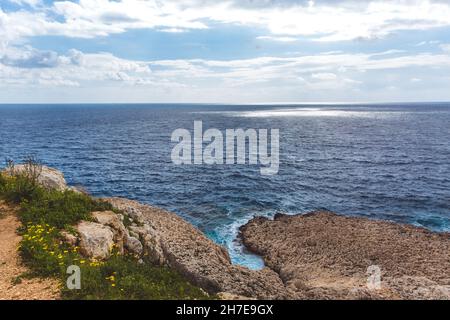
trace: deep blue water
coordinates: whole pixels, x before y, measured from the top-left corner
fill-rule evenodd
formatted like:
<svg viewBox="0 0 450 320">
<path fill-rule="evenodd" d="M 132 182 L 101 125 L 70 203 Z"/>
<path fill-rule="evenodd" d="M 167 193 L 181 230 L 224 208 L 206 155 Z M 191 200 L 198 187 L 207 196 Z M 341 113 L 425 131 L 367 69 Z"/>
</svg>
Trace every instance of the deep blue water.
<svg viewBox="0 0 450 320">
<path fill-rule="evenodd" d="M 450 231 L 450 104 L 402 104 L 404 105 L 313 106 L 126 105 L 0 105 L 0 157 L 13 159 L 19 162 L 26 155 L 34 154 L 45 164 L 63 170 L 70 185 L 83 185 L 91 194 L 98 196 L 124 196 L 175 211 L 196 225 L 214 240 L 227 246 L 235 262 L 254 267 L 261 266 L 259 258 L 244 253 L 236 239 L 237 227 L 255 215 L 272 215 L 277 212 L 298 213 L 319 208 L 326 208 L 340 213 L 410 223 L 441 231 Z M 215 127 L 222 130 L 236 128 L 280 128 L 280 174 L 273 176 L 261 176 L 258 166 L 239 165 L 225 166 L 191 165 L 177 166 L 172 164 L 170 156 L 174 144 L 170 140 L 172 131 L 178 128 L 193 130 L 193 120 L 203 120 L 204 129 Z"/>
</svg>

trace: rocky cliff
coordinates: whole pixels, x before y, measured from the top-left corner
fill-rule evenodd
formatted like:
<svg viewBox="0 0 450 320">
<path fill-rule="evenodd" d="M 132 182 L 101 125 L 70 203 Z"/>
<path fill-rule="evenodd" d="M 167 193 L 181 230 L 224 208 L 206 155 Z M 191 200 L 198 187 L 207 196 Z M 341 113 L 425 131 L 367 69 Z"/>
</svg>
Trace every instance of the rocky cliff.
<svg viewBox="0 0 450 320">
<path fill-rule="evenodd" d="M 158 265 L 166 265 L 182 274 L 191 282 L 210 293 L 224 293 L 225 297 L 244 297 L 264 299 L 283 299 L 289 297 L 281 280 L 277 273 L 267 267 L 257 272 L 244 267 L 233 265 L 225 248 L 216 244 L 205 236 L 201 231 L 181 218 L 176 214 L 131 200 L 119 198 L 105 198 L 104 201 L 109 202 L 117 211 L 92 212 L 92 221 L 81 221 L 74 227 L 75 233 L 63 232 L 64 241 L 74 246 L 79 246 L 82 254 L 89 258 L 99 260 L 108 259 L 114 249 L 120 254 L 126 252 L 134 255 L 143 263 L 150 263 Z M 60 190 L 77 190 L 67 186 L 66 182 L 62 173 L 54 169 L 43 167 L 39 177 L 40 183 L 45 187 Z M 24 166 L 15 166 L 16 172 L 24 170 Z"/>
<path fill-rule="evenodd" d="M 337 215 L 331 212 L 316 211 L 308 214 L 291 216 L 277 214 L 273 220 L 265 218 L 255 218 L 241 228 L 241 235 L 245 245 L 254 252 L 263 256 L 267 266 L 276 271 L 280 276 L 288 291 L 308 298 L 347 299 L 450 299 L 450 233 L 436 233 L 409 225 Z"/>
<path fill-rule="evenodd" d="M 285 298 L 286 294 L 284 285 L 276 272 L 268 268 L 258 271 L 253 271 L 246 268 L 234 265 L 231 262 L 226 249 L 214 243 L 195 227 L 173 213 L 126 199 L 114 198 L 104 199 L 110 203 L 116 208 L 120 210 L 132 220 L 133 224 L 130 228 L 130 232 L 141 240 L 144 248 L 144 253 L 153 263 L 165 264 L 177 270 L 195 284 L 210 292 L 226 292 L 249 297 L 262 298 Z"/>
<path fill-rule="evenodd" d="M 242 297 L 264 299 L 450 299 L 450 233 L 436 233 L 417 227 L 367 219 L 341 216 L 330 212 L 319 211 L 301 215 L 290 216 L 279 214 L 272 220 L 258 216 L 240 228 L 242 240 L 249 249 L 263 257 L 267 266 L 264 270 L 255 271 L 232 264 L 226 250 L 209 239 L 199 230 L 174 213 L 127 199 L 119 198 L 105 198 L 104 201 L 111 204 L 115 211 L 92 212 L 90 221 L 80 221 L 71 232 L 62 232 L 64 241 L 74 246 L 79 246 L 82 254 L 89 258 L 99 260 L 108 259 L 112 252 L 133 254 L 142 263 L 165 265 L 178 271 L 194 284 L 211 293 L 220 293 L 223 298 L 237 299 Z M 60 190 L 78 190 L 68 187 L 62 173 L 51 168 L 43 167 L 38 180 L 45 187 Z M 15 170 L 25 170 L 23 166 L 16 166 Z"/>
</svg>

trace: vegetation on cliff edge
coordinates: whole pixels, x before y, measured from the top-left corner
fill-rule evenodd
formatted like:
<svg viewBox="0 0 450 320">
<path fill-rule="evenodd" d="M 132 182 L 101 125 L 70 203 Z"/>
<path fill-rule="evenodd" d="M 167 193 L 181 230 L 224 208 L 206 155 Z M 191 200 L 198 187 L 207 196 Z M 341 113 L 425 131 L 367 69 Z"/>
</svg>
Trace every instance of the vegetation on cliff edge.
<svg viewBox="0 0 450 320">
<path fill-rule="evenodd" d="M 128 255 L 123 256 L 116 253 L 109 259 L 105 261 L 88 260 L 81 255 L 78 247 L 72 247 L 62 241 L 59 233 L 63 230 L 73 231 L 72 226 L 82 220 L 90 220 L 92 211 L 114 210 L 110 204 L 93 198 L 88 195 L 68 190 L 64 191 L 50 190 L 42 187 L 38 182 L 40 167 L 33 159 L 28 159 L 25 165 L 25 170 L 18 172 L 14 172 L 14 163 L 8 162 L 6 171 L 0 174 L 0 199 L 19 206 L 19 218 L 22 223 L 21 231 L 22 239 L 19 249 L 24 263 L 28 266 L 33 274 L 37 276 L 52 276 L 61 279 L 62 297 L 69 299 L 205 299 L 209 298 L 202 290 L 192 285 L 178 273 L 166 267 L 152 265 L 148 263 L 139 264 L 136 258 Z M 70 264 L 80 266 L 81 274 L 81 290 L 70 290 L 66 288 L 67 268 Z"/>
</svg>

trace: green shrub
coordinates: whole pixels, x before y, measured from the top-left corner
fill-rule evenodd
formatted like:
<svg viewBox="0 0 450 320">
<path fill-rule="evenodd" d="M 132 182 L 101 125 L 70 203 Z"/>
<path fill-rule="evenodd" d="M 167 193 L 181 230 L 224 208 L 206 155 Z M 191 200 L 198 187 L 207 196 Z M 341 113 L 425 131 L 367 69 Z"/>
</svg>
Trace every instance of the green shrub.
<svg viewBox="0 0 450 320">
<path fill-rule="evenodd" d="M 7 160 L 7 165 L 3 173 L 0 174 L 0 193 L 5 200 L 16 204 L 25 199 L 30 199 L 36 196 L 36 193 L 39 193 L 41 188 L 38 181 L 43 167 L 32 157 L 28 157 L 23 166 L 23 170 L 17 170 L 14 164 L 11 160 Z"/>
<path fill-rule="evenodd" d="M 75 224 L 81 220 L 90 220 L 92 211 L 98 211 L 113 210 L 110 204 L 94 199 L 84 194 L 77 193 L 69 190 L 63 192 L 52 190 L 42 190 L 30 199 L 24 199 L 21 203 L 20 215 L 22 222 L 26 223 L 30 222 L 35 224 L 37 223 L 48 224 L 59 229 Z"/>
<path fill-rule="evenodd" d="M 78 253 L 78 247 L 71 248 L 59 240 L 59 233 L 57 229 L 47 224 L 36 224 L 28 223 L 23 231 L 22 238 L 19 249 L 24 262 L 32 271 L 35 275 L 44 276 L 58 276 L 64 273 L 66 266 L 73 264 L 80 260 Z"/>
<path fill-rule="evenodd" d="M 30 181 L 26 176 L 22 175 L 12 176 L 8 176 L 5 174 L 0 174 L 0 193 L 3 199 L 7 201 L 15 204 L 19 204 L 23 200 L 30 199 L 37 196 L 41 188 Z"/>
<path fill-rule="evenodd" d="M 192 285 L 177 273 L 166 267 L 161 267 L 153 266 L 146 264 L 141 266 L 133 257 L 113 256 L 110 259 L 96 267 L 85 265 L 81 267 L 81 290 L 75 290 L 63 289 L 63 297 L 67 299 L 116 299 L 139 300 L 180 299 L 207 299 L 208 297 L 203 291 Z"/>
</svg>

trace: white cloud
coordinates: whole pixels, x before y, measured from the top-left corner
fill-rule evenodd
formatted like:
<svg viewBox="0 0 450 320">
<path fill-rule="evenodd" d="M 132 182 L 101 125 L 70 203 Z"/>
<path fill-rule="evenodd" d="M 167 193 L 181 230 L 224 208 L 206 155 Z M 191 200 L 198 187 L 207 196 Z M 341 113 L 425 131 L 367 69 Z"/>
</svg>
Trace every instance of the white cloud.
<svg viewBox="0 0 450 320">
<path fill-rule="evenodd" d="M 420 70 L 450 70 L 450 56 L 445 54 L 419 54 L 409 55 L 405 53 L 392 56 L 380 53 L 368 54 L 347 54 L 338 52 L 287 57 L 265 57 L 236 60 L 207 60 L 201 59 L 134 61 L 119 58 L 109 53 L 85 53 L 75 50 L 70 50 L 61 56 L 52 51 L 40 51 L 30 47 L 21 47 L 20 49 L 10 48 L 0 57 L 0 86 L 7 86 L 17 88 L 72 87 L 76 90 L 83 88 L 97 88 L 99 93 L 104 88 L 117 88 L 116 92 L 126 92 L 141 87 L 153 90 L 194 90 L 199 97 L 208 92 L 216 98 L 220 95 L 225 100 L 229 90 L 239 90 L 247 99 L 259 97 L 261 89 L 265 94 L 271 92 L 275 97 L 283 94 L 283 90 L 291 90 L 297 94 L 307 95 L 315 93 L 321 96 L 324 91 L 345 92 L 362 88 L 367 81 L 372 84 L 371 88 L 378 86 L 385 88 L 389 86 L 402 87 L 401 71 L 413 69 L 417 71 L 417 78 L 404 77 L 404 83 L 418 82 L 422 75 Z M 171 95 L 166 93 L 165 98 L 172 101 L 175 97 L 179 98 L 178 93 Z M 395 70 L 396 77 L 387 77 L 391 70 Z M 0 90 L 0 100 L 5 93 L 9 90 Z M 441 84 L 448 87 L 448 81 Z"/>
<path fill-rule="evenodd" d="M 187 32 L 187 30 L 186 29 L 176 28 L 163 28 L 158 30 L 162 32 L 173 33 L 180 33 Z"/>
<path fill-rule="evenodd" d="M 416 44 L 415 46 L 418 47 L 427 46 L 431 46 L 439 44 L 442 41 L 436 40 L 432 40 L 428 41 L 422 41 Z"/>
<path fill-rule="evenodd" d="M 34 7 L 42 4 L 42 0 L 10 0 L 8 1 L 19 5 L 28 5 Z"/>
<path fill-rule="evenodd" d="M 450 44 L 441 44 L 440 47 L 444 52 L 450 53 Z"/>
<path fill-rule="evenodd" d="M 332 73 L 314 73 L 316 74 L 312 74 L 311 77 L 312 79 L 322 81 L 333 81 L 337 79 L 338 78 L 336 74 Z"/>
<path fill-rule="evenodd" d="M 305 36 L 320 41 L 339 41 L 363 38 L 368 39 L 383 37 L 399 30 L 423 30 L 450 25 L 450 3 L 441 1 L 421 0 L 406 1 L 402 0 L 391 0 L 359 1 L 345 0 L 337 2 L 290 2 L 286 1 L 274 2 L 227 1 L 197 0 L 182 1 L 172 0 L 159 1 L 155 0 L 80 0 L 76 1 L 56 1 L 52 7 L 45 8 L 41 6 L 32 12 L 23 10 L 5 13 L 0 10 L 0 31 L 5 39 L 15 40 L 25 37 L 40 35 L 61 35 L 72 37 L 90 38 L 124 32 L 131 29 L 156 29 L 168 32 L 177 32 L 210 27 L 210 22 L 244 25 L 266 28 L 273 40 L 290 41 L 299 36 Z M 35 0 L 28 0 L 29 3 L 39 3 Z"/>
<path fill-rule="evenodd" d="M 51 51 L 40 51 L 30 47 L 24 47 L 20 49 L 10 48 L 2 55 L 0 55 L 0 85 L 9 84 L 19 84 L 23 86 L 29 85 L 60 86 L 79 86 L 94 81 L 97 85 L 101 85 L 108 81 L 118 81 L 127 85 L 134 85 L 150 78 L 152 74 L 147 62 L 131 61 L 118 58 L 108 53 L 86 54 L 76 50 L 70 50 L 63 56 Z"/>
<path fill-rule="evenodd" d="M 55 67 L 61 62 L 60 59 L 56 53 L 52 51 L 43 51 L 37 50 L 28 46 L 26 46 L 20 49 L 16 48 L 5 48 L 0 54 L 0 63 L 9 66 L 23 68 L 48 68 Z"/>
<path fill-rule="evenodd" d="M 37 84 L 44 87 L 78 87 L 80 86 L 79 82 L 75 81 L 62 79 L 54 78 L 47 79 L 43 78 L 39 78 L 38 80 L 37 78 Z"/>
<path fill-rule="evenodd" d="M 85 53 L 73 49 L 61 54 L 51 50 L 38 50 L 26 45 L 29 38 L 41 35 L 59 35 L 70 37 L 92 38 L 125 32 L 132 29 L 153 29 L 165 32 L 185 32 L 198 29 L 215 28 L 223 24 L 231 24 L 262 28 L 265 35 L 256 38 L 263 41 L 291 42 L 308 37 L 317 41 L 333 41 L 383 37 L 399 30 L 419 30 L 450 25 L 450 3 L 442 1 L 417 0 L 367 1 L 268 1 L 235 1 L 191 0 L 187 1 L 95 0 L 57 1 L 52 7 L 45 7 L 36 0 L 13 0 L 23 6 L 22 10 L 11 12 L 0 11 L 0 101 L 16 90 L 35 90 L 28 96 L 33 97 L 35 92 L 47 92 L 83 93 L 85 98 L 104 95 L 104 100 L 121 95 L 126 102 L 135 98 L 147 101 L 157 98 L 173 101 L 197 101 L 201 99 L 217 102 L 232 98 L 237 100 L 268 99 L 304 97 L 330 99 L 359 91 L 368 96 L 378 94 L 381 98 L 388 87 L 395 88 L 395 94 L 408 91 L 402 89 L 424 80 L 411 95 L 419 93 L 426 85 L 436 87 L 450 85 L 449 80 L 437 78 L 450 69 L 450 45 L 434 41 L 419 42 L 416 47 L 440 46 L 441 52 L 412 54 L 402 50 L 387 50 L 375 53 L 348 53 L 338 51 L 310 54 L 291 53 L 278 56 L 264 56 L 256 58 L 227 60 L 195 59 L 136 61 L 119 58 L 109 53 Z M 57 87 L 67 87 L 58 92 Z"/>
<path fill-rule="evenodd" d="M 293 42 L 298 41 L 298 39 L 294 37 L 284 37 L 278 36 L 280 37 L 272 36 L 259 36 L 255 39 L 262 40 L 276 41 L 281 42 Z"/>
</svg>

